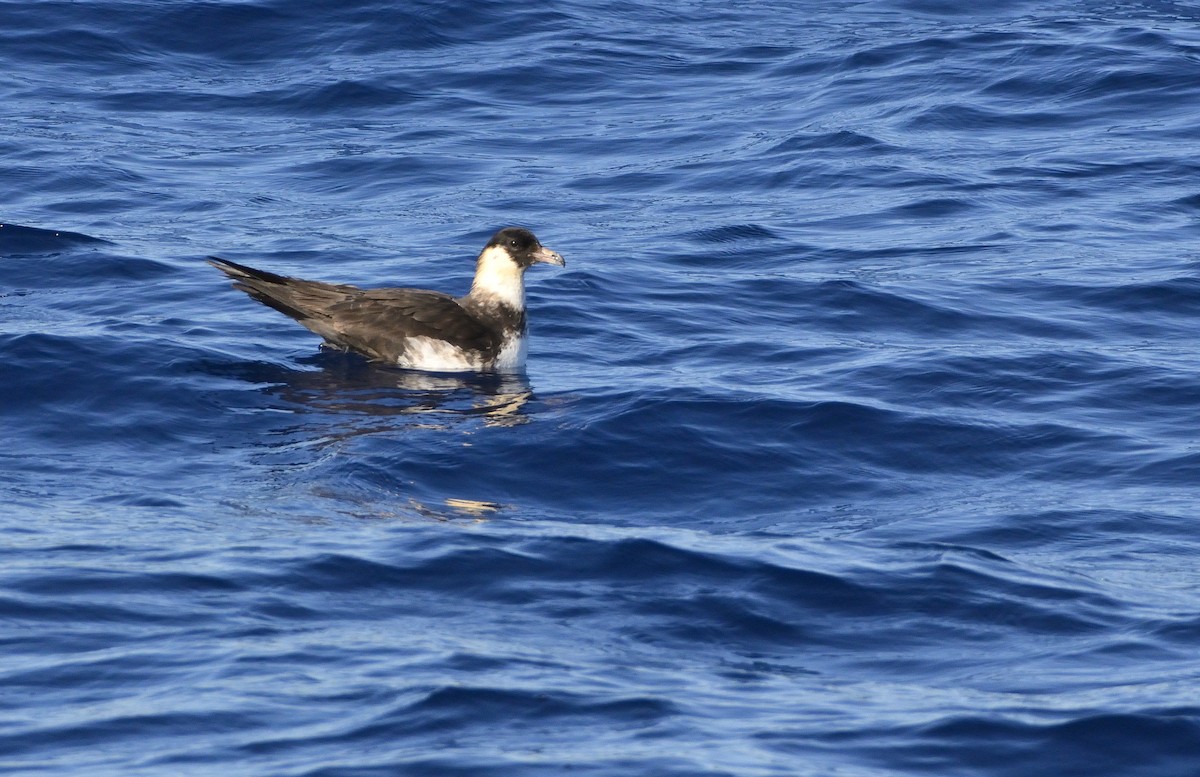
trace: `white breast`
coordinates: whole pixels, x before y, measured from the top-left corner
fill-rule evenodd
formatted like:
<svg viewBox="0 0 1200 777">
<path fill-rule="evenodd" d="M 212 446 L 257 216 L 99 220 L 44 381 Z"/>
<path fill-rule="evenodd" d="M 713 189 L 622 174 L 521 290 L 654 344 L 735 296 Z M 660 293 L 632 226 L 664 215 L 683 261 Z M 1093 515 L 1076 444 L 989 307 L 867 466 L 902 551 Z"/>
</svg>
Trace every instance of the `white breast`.
<svg viewBox="0 0 1200 777">
<path fill-rule="evenodd" d="M 499 372 L 516 372 L 522 370 L 525 364 L 527 348 L 526 337 L 522 333 L 509 338 L 501 348 L 493 368 Z"/>
</svg>

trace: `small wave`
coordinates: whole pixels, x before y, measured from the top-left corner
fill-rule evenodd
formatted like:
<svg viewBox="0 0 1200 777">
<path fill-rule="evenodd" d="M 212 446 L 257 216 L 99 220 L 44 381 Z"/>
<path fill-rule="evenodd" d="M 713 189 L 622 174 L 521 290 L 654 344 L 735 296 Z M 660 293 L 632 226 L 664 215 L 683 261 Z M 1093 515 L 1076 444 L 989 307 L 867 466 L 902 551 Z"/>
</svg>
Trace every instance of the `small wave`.
<svg viewBox="0 0 1200 777">
<path fill-rule="evenodd" d="M 644 724 L 665 719 L 675 714 L 675 707 L 667 700 L 655 698 L 625 698 L 609 699 L 585 696 L 580 694 L 549 693 L 540 689 L 532 691 L 506 688 L 472 687 L 456 686 L 435 689 L 418 701 L 386 714 L 383 719 L 364 728 L 357 735 L 371 736 L 379 726 L 391 729 L 401 722 L 405 731 L 442 730 L 448 725 L 456 728 L 494 725 L 499 722 L 509 725 L 521 720 L 526 725 L 552 720 L 561 723 L 580 718 L 619 719 L 629 724 L 639 721 Z"/>
<path fill-rule="evenodd" d="M 863 133 L 847 130 L 825 132 L 797 134 L 781 142 L 769 149 L 768 153 L 825 152 L 832 151 L 847 153 L 864 153 L 868 155 L 879 155 L 896 152 L 898 148 Z"/>
<path fill-rule="evenodd" d="M 38 228 L 8 223 L 0 225 L 0 257 L 9 256 L 56 254 L 77 246 L 97 246 L 110 244 L 106 240 L 75 232 Z"/>
<path fill-rule="evenodd" d="M 1185 276 L 1155 281 L 1085 288 L 1077 288 L 1082 301 L 1124 313 L 1158 316 L 1165 314 L 1185 316 L 1191 321 L 1200 315 L 1200 277 Z"/>
<path fill-rule="evenodd" d="M 930 724 L 915 732 L 920 744 L 871 748 L 879 754 L 880 764 L 915 769 L 935 761 L 955 763 L 960 768 L 976 769 L 998 777 L 1021 777 L 1032 774 L 1152 774 L 1163 777 L 1191 777 L 1200 758 L 1200 720 L 1195 709 L 1174 711 L 1151 710 L 1108 714 L 1080 714 L 1072 719 L 1051 723 L 1028 722 L 1002 716 L 959 715 Z M 1062 718 L 1062 713 L 1046 709 L 1044 716 Z"/>
<path fill-rule="evenodd" d="M 780 240 L 781 236 L 765 226 L 757 224 L 737 224 L 732 225 L 708 228 L 685 233 L 680 237 L 702 243 L 726 243 L 747 241 Z"/>
</svg>

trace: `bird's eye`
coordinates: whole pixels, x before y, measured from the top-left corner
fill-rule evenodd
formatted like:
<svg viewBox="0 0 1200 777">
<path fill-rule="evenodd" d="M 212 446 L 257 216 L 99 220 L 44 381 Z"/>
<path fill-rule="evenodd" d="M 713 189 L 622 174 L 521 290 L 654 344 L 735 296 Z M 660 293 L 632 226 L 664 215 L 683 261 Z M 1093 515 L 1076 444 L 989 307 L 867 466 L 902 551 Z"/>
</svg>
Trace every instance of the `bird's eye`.
<svg viewBox="0 0 1200 777">
<path fill-rule="evenodd" d="M 518 240 L 514 238 L 509 240 L 511 246 L 517 249 L 518 245 Z"/>
</svg>

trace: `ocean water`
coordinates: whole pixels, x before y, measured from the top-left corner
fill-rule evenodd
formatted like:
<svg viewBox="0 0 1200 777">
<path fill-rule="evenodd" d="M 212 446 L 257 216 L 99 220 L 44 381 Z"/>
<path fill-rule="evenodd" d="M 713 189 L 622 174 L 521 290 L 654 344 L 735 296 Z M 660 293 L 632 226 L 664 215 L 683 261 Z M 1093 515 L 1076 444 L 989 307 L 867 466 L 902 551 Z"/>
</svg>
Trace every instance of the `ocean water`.
<svg viewBox="0 0 1200 777">
<path fill-rule="evenodd" d="M 547 2 L 4 0 L 0 8 L 0 607 L 0 771 L 7 775 L 504 776 L 1195 777 L 1200 760 L 1200 7 L 1166 0 L 984 3 L 896 0 L 843 3 Z M 568 265 L 531 270 L 528 374 L 506 378 L 410 374 L 320 350 L 316 336 L 232 289 L 202 258 L 212 253 L 285 274 L 364 285 L 410 285 L 463 293 L 485 238 L 505 224 L 529 225 Z"/>
</svg>

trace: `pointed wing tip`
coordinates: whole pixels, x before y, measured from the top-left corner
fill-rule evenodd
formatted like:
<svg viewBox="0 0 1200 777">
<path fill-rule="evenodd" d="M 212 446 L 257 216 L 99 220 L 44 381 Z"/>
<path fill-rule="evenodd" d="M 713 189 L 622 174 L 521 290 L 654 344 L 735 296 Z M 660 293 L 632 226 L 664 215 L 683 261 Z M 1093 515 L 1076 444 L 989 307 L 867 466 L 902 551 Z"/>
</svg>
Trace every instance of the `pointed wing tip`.
<svg viewBox="0 0 1200 777">
<path fill-rule="evenodd" d="M 238 275 L 241 268 L 234 263 L 216 256 L 207 256 L 204 261 L 207 264 L 219 270 L 232 277 Z"/>
</svg>

